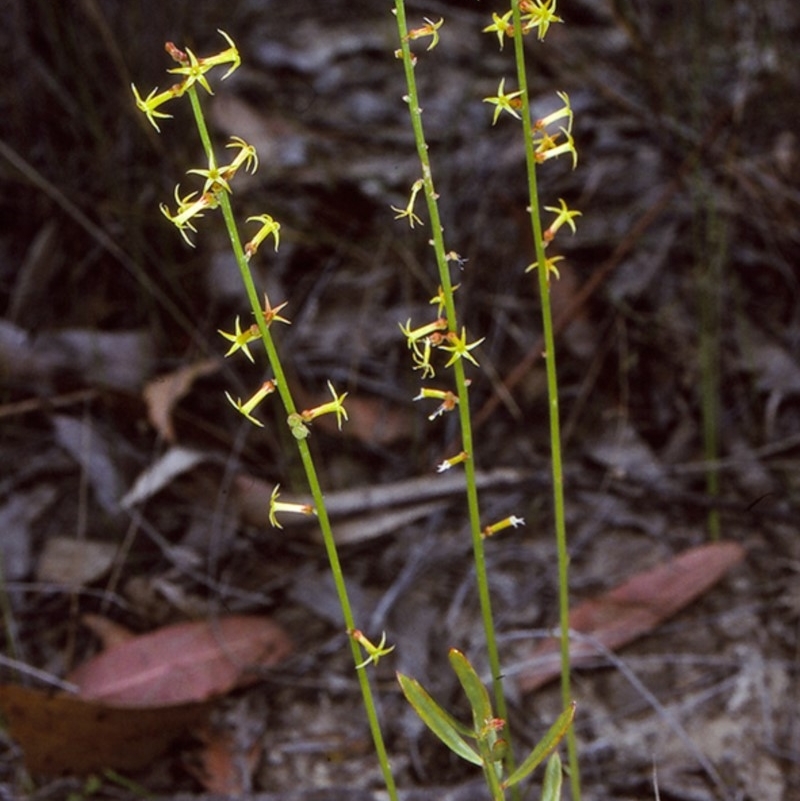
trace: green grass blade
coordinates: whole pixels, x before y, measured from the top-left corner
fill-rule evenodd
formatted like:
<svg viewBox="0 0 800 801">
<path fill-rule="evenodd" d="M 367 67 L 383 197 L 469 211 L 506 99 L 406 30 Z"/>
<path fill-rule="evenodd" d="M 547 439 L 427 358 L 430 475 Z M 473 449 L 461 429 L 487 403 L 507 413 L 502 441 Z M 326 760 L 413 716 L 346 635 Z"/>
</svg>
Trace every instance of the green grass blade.
<svg viewBox="0 0 800 801">
<path fill-rule="evenodd" d="M 493 719 L 493 713 L 490 699 L 487 689 L 474 669 L 464 654 L 456 649 L 449 649 L 449 660 L 468 698 L 473 714 L 474 723 L 476 730 L 479 734 L 489 720 Z"/>
<path fill-rule="evenodd" d="M 438 704 L 417 681 L 399 673 L 397 677 L 405 697 L 425 724 L 446 746 L 463 759 L 476 765 L 483 766 L 484 762 L 480 755 L 467 743 L 462 734 L 474 737 L 474 733 L 456 720 L 443 709 Z"/>
<path fill-rule="evenodd" d="M 504 787 L 511 787 L 529 775 L 556 748 L 571 726 L 575 713 L 575 703 L 573 702 L 558 718 L 524 761 L 504 782 Z"/>
<path fill-rule="evenodd" d="M 560 801 L 561 797 L 562 781 L 562 767 L 561 760 L 557 752 L 549 760 L 546 768 L 542 794 L 542 801 Z"/>
</svg>

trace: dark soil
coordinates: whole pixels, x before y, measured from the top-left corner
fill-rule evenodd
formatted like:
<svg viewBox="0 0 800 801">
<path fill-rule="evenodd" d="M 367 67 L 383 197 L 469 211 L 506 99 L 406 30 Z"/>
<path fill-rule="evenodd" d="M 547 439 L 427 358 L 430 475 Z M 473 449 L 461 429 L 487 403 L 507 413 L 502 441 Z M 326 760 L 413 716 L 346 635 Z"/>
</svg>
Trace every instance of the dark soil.
<svg viewBox="0 0 800 801">
<path fill-rule="evenodd" d="M 224 46 L 215 29 L 224 28 L 240 46 L 244 64 L 208 101 L 212 130 L 219 140 L 240 134 L 260 151 L 259 172 L 239 182 L 234 197 L 242 217 L 267 211 L 282 223 L 280 251 L 265 247 L 255 267 L 258 284 L 294 321 L 276 333 L 298 398 L 322 395 L 329 379 L 378 417 L 341 434 L 317 426 L 311 437 L 326 491 L 376 487 L 435 474 L 435 465 L 455 451 L 455 420 L 428 422 L 398 323 L 428 320 L 437 283 L 426 230 L 392 220 L 418 174 L 390 1 L 222 1 L 3 0 L 0 39 L 7 69 L 0 93 L 0 520 L 5 640 L 3 680 L 39 684 L 19 663 L 60 678 L 98 647 L 79 621 L 84 613 L 100 613 L 136 631 L 234 611 L 272 615 L 293 635 L 296 654 L 257 685 L 224 701 L 218 709 L 244 751 L 260 743 L 262 754 L 237 799 L 381 799 L 381 784 L 321 544 L 303 526 L 276 531 L 238 512 L 229 502 L 233 476 L 242 472 L 302 495 L 303 477 L 279 414 L 265 411 L 263 430 L 242 423 L 223 393 L 245 396 L 264 368 L 231 358 L 195 381 L 175 409 L 176 443 L 203 455 L 200 463 L 136 505 L 119 503 L 139 476 L 171 448 L 149 420 L 143 390 L 154 378 L 225 353 L 217 332 L 248 313 L 219 219 L 208 214 L 190 250 L 157 210 L 201 157 L 188 110 L 175 103 L 159 137 L 134 106 L 130 87 L 167 87 L 165 40 L 207 55 Z M 715 534 L 746 546 L 747 559 L 712 590 L 655 632 L 573 678 L 585 799 L 788 801 L 800 798 L 800 581 L 800 7 L 792 0 L 561 0 L 562 24 L 527 44 L 534 108 L 551 111 L 556 89 L 572 97 L 579 165 L 550 162 L 539 171 L 542 203 L 555 206 L 560 197 L 583 212 L 575 236 L 558 235 L 561 279 L 554 282 L 573 599 L 587 599 Z M 469 333 L 486 337 L 471 375 L 479 469 L 513 471 L 481 496 L 487 521 L 518 513 L 528 526 L 491 541 L 487 550 L 504 665 L 510 678 L 524 670 L 525 648 L 557 619 L 547 416 L 536 274 L 524 272 L 532 260 L 519 126 L 482 103 L 513 70 L 511 48 L 480 31 L 505 4 L 462 0 L 413 0 L 410 21 L 445 18 L 440 45 L 428 54 L 419 42 L 417 70 L 447 243 L 465 259 L 456 300 Z M 408 672 L 463 714 L 445 650 L 456 645 L 482 665 L 482 633 L 461 496 L 445 493 L 434 510 L 410 523 L 381 530 L 382 508 L 361 510 L 373 533 L 343 548 L 344 569 L 365 631 L 386 632 L 397 651 L 379 665 L 376 683 L 398 782 L 407 799 L 485 799 L 478 777 L 427 734 L 400 696 L 392 671 Z M 3 734 L 0 798 L 131 798 L 135 792 L 106 777 L 90 794 L 82 779 L 27 776 L 19 746 Z M 85 583 L 61 582 L 42 568 L 42 554 L 56 536 L 117 545 L 112 568 Z M 188 743 L 132 778 L 158 798 L 211 798 L 186 768 Z M 520 748 L 533 744 L 561 709 L 558 688 L 512 697 L 511 729 Z"/>
</svg>

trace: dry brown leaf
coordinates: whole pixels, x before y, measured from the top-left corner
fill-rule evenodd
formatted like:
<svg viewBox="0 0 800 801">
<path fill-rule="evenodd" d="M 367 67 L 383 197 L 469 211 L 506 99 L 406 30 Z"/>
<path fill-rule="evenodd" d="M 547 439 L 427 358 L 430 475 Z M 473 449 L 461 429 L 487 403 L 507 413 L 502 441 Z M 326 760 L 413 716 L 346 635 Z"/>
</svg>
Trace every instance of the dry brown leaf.
<svg viewBox="0 0 800 801">
<path fill-rule="evenodd" d="M 172 418 L 172 413 L 175 406 L 189 391 L 197 379 L 214 373 L 219 369 L 221 362 L 217 359 L 207 359 L 182 367 L 171 373 L 157 377 L 148 383 L 144 388 L 143 395 L 147 408 L 149 421 L 165 440 L 172 443 L 176 442 L 176 434 Z"/>
<path fill-rule="evenodd" d="M 581 604 L 570 613 L 570 629 L 590 636 L 607 649 L 614 650 L 648 633 L 710 588 L 744 557 L 744 549 L 739 544 L 730 542 L 704 545 L 687 550 L 665 563 L 634 576 L 604 595 Z M 551 637 L 535 647 L 526 661 L 526 669 L 518 675 L 517 682 L 521 692 L 532 692 L 560 674 L 559 640 Z M 570 646 L 571 665 L 578 668 L 597 659 L 597 650 L 589 641 L 573 641 Z"/>
<path fill-rule="evenodd" d="M 209 724 L 195 734 L 202 744 L 197 753 L 197 762 L 187 762 L 186 767 L 209 793 L 214 793 L 229 797 L 244 797 L 252 785 L 252 778 L 257 768 L 263 752 L 263 743 L 257 739 L 244 751 L 237 742 L 237 733 L 215 727 Z"/>
<path fill-rule="evenodd" d="M 109 649 L 124 642 L 134 639 L 137 635 L 127 628 L 104 616 L 90 613 L 82 614 L 80 619 L 82 624 L 92 632 L 102 643 L 104 649 Z"/>
<path fill-rule="evenodd" d="M 46 539 L 38 563 L 36 571 L 37 581 L 50 582 L 77 587 L 96 581 L 108 572 L 119 549 L 118 545 L 112 543 L 69 537 L 54 536 Z"/>
<path fill-rule="evenodd" d="M 250 616 L 230 616 L 217 620 L 192 622 L 169 626 L 122 643 L 100 654 L 72 672 L 67 680 L 78 686 L 82 698 L 135 707 L 146 707 L 204 701 L 211 697 L 257 681 L 257 668 L 273 666 L 291 652 L 291 642 L 281 627 L 269 618 Z"/>
<path fill-rule="evenodd" d="M 209 709 L 207 704 L 187 704 L 146 709 L 112 707 L 102 703 L 13 685 L 1 685 L 0 690 L 0 708 L 8 724 L 10 734 L 23 749 L 26 768 L 35 775 L 85 774 L 105 769 L 136 770 L 146 767 L 169 747 L 171 743 L 185 732 L 200 726 L 207 720 Z"/>
</svg>

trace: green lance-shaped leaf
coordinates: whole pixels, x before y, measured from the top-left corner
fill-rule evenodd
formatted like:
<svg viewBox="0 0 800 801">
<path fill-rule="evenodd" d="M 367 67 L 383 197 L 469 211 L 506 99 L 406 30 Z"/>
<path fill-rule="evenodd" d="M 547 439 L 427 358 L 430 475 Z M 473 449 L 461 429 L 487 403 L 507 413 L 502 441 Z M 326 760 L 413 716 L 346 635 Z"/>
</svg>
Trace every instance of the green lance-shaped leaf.
<svg viewBox="0 0 800 801">
<path fill-rule="evenodd" d="M 557 752 L 552 755 L 547 764 L 541 799 L 544 801 L 560 801 L 561 797 L 562 779 L 562 767 L 561 760 Z"/>
<path fill-rule="evenodd" d="M 479 766 L 483 766 L 483 761 L 479 754 L 465 741 L 464 736 L 475 737 L 475 733 L 455 719 L 441 707 L 434 700 L 416 680 L 401 674 L 396 674 L 402 691 L 407 700 L 422 720 L 435 735 L 456 754 L 467 761 Z"/>
<path fill-rule="evenodd" d="M 518 783 L 532 772 L 558 745 L 567 732 L 574 718 L 576 702 L 572 702 L 568 708 L 561 714 L 525 760 L 503 783 L 504 788 L 510 787 Z"/>
<path fill-rule="evenodd" d="M 480 678 L 464 654 L 456 649 L 449 649 L 449 660 L 468 698 L 472 711 L 475 728 L 479 735 L 493 717 L 493 713 L 490 698 L 487 690 Z"/>
</svg>

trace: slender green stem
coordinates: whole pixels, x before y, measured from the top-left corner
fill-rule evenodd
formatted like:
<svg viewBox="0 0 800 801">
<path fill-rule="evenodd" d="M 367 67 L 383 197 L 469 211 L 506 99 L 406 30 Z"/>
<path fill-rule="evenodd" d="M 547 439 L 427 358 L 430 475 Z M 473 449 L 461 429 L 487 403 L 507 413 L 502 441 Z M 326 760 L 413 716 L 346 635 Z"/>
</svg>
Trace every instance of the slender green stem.
<svg viewBox="0 0 800 801">
<path fill-rule="evenodd" d="M 695 232 L 695 253 L 697 277 L 698 297 L 700 308 L 700 332 L 699 351 L 701 374 L 700 385 L 704 458 L 709 465 L 706 474 L 706 492 L 712 499 L 720 495 L 720 473 L 715 461 L 719 458 L 720 438 L 719 410 L 720 376 L 719 366 L 720 348 L 720 293 L 724 243 L 719 236 L 720 225 L 710 200 L 703 191 L 695 199 L 694 229 L 702 229 L 702 233 Z M 721 524 L 719 510 L 712 507 L 708 514 L 707 521 L 709 536 L 712 541 L 720 540 Z"/>
<path fill-rule="evenodd" d="M 726 257 L 724 224 L 721 219 L 708 186 L 705 182 L 702 162 L 699 158 L 694 161 L 691 186 L 693 247 L 700 311 L 699 355 L 701 375 L 699 387 L 702 419 L 703 456 L 709 465 L 706 475 L 706 492 L 712 499 L 719 496 L 721 486 L 719 470 L 715 463 L 719 457 L 720 439 L 720 376 L 719 371 L 721 315 L 720 306 L 723 264 Z M 714 15 L 718 10 L 713 2 L 707 8 L 697 3 L 693 8 L 690 30 L 692 41 L 692 77 L 689 97 L 692 125 L 695 130 L 701 130 L 708 100 L 704 96 L 709 70 L 708 56 L 704 41 L 711 20 L 717 19 Z M 707 521 L 710 540 L 720 540 L 721 524 L 719 509 L 710 508 Z"/>
<path fill-rule="evenodd" d="M 565 512 L 556 355 L 549 287 L 549 271 L 546 261 L 537 185 L 537 164 L 534 152 L 532 123 L 528 91 L 526 66 L 519 0 L 512 0 L 515 58 L 520 95 L 528 181 L 530 219 L 535 247 L 540 294 L 547 380 L 555 531 L 557 548 L 559 587 L 559 607 L 562 703 L 566 709 L 572 702 L 569 643 L 569 602 L 568 557 Z M 573 727 L 569 728 L 567 736 L 570 777 L 573 801 L 580 801 L 581 791 L 577 744 Z"/>
<path fill-rule="evenodd" d="M 258 326 L 270 366 L 275 376 L 276 385 L 287 415 L 296 414 L 296 406 L 287 382 L 280 357 L 262 310 L 261 303 L 239 235 L 228 195 L 224 191 L 219 193 L 219 201 L 230 243 L 238 265 L 245 290 Z M 308 443 L 299 438 L 296 442 L 316 511 L 331 572 L 347 631 L 351 633 L 356 627 L 345 579 L 318 475 Z M 391 801 L 397 801 L 398 795 L 378 717 L 376 706 L 366 669 L 362 668 L 356 671 L 358 678 L 364 706 L 386 787 Z M 188 91 L 201 140 L 210 164 L 214 158 L 213 149 L 196 89 L 192 86 Z M 358 645 L 352 637 L 348 637 L 355 665 L 362 662 L 362 655 Z"/>
<path fill-rule="evenodd" d="M 508 720 L 508 710 L 502 683 L 501 667 L 493 618 L 481 525 L 468 388 L 462 359 L 458 359 L 452 364 L 457 389 L 459 417 L 463 449 L 469 457 L 464 464 L 467 503 L 478 592 L 497 714 L 504 720 Z M 419 160 L 421 165 L 424 190 L 432 233 L 432 241 L 445 303 L 446 316 L 449 330 L 458 332 L 459 328 L 450 273 L 428 151 L 421 116 L 421 111 L 415 78 L 413 57 L 410 51 L 404 0 L 395 0 L 395 10 L 408 93 L 406 97 Z M 506 762 L 509 772 L 513 772 L 514 766 L 513 748 L 509 747 Z"/>
</svg>

